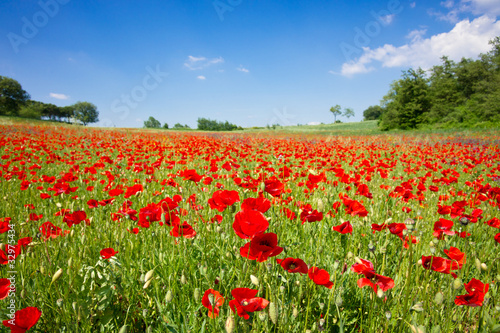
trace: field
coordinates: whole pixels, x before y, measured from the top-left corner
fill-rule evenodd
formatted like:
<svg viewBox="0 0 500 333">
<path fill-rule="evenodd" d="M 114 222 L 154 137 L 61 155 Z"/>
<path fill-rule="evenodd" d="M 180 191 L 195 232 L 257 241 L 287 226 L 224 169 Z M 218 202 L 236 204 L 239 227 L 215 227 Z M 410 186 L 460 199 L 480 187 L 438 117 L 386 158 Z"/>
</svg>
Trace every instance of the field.
<svg viewBox="0 0 500 333">
<path fill-rule="evenodd" d="M 0 207 L 0 315 L 4 331 L 23 332 L 275 332 L 500 332 L 500 132 L 380 133 L 367 121 L 365 131 L 337 125 L 338 134 L 326 125 L 313 134 L 305 128 L 232 134 L 133 130 L 107 130 L 5 120 L 0 125 L 0 186 L 3 202 Z"/>
</svg>

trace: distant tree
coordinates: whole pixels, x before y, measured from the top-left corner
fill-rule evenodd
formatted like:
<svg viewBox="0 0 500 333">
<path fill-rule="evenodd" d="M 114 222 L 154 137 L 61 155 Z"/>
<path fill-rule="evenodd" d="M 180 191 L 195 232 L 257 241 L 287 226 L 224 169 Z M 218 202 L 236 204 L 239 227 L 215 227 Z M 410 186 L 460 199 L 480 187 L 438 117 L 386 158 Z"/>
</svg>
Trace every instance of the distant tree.
<svg viewBox="0 0 500 333">
<path fill-rule="evenodd" d="M 181 129 L 185 128 L 184 125 L 180 124 L 181 123 L 176 123 L 173 128 L 176 129 Z"/>
<path fill-rule="evenodd" d="M 383 109 L 382 107 L 378 105 L 373 105 L 375 106 L 369 106 L 363 113 L 364 120 L 378 120 L 382 114 L 383 113 Z"/>
<path fill-rule="evenodd" d="M 164 123 L 163 127 L 164 129 L 168 129 L 169 127 L 168 123 Z"/>
<path fill-rule="evenodd" d="M 150 116 L 148 120 L 144 121 L 144 127 L 147 128 L 161 128 L 161 124 L 158 120 L 151 116 Z"/>
<path fill-rule="evenodd" d="M 349 119 L 350 117 L 354 117 L 355 115 L 355 113 L 353 109 L 351 108 L 346 108 L 345 107 L 344 112 L 345 113 L 341 114 Z"/>
<path fill-rule="evenodd" d="M 232 131 L 238 129 L 238 126 L 230 123 L 228 121 L 222 122 L 217 121 L 204 118 L 198 118 L 197 123 L 198 123 L 197 128 L 198 130 L 211 131 Z"/>
<path fill-rule="evenodd" d="M 337 104 L 337 105 L 334 106 L 330 108 L 330 113 L 331 111 L 334 116 L 334 122 L 336 122 L 336 117 L 341 115 L 342 114 L 341 107 L 341 106 Z"/>
<path fill-rule="evenodd" d="M 30 99 L 30 95 L 24 90 L 19 82 L 13 79 L 8 77 L 0 76 L 0 115 L 18 115 L 20 108 Z"/>
<path fill-rule="evenodd" d="M 98 117 L 99 113 L 96 106 L 94 104 L 87 102 L 78 102 L 72 105 L 73 113 L 74 118 L 78 121 L 84 126 L 90 123 L 94 123 L 99 121 Z"/>
</svg>

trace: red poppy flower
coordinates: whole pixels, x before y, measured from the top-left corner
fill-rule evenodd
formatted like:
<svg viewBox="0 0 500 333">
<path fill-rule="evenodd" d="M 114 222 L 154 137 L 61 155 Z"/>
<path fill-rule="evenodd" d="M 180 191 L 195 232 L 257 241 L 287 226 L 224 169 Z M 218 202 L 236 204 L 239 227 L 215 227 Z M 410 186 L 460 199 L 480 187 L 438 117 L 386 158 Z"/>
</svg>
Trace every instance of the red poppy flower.
<svg viewBox="0 0 500 333">
<path fill-rule="evenodd" d="M 1 280 L 0 278 L 0 300 L 4 299 L 9 296 L 11 284 L 10 280 L 6 278 L 2 278 Z"/>
<path fill-rule="evenodd" d="M 38 321 L 42 313 L 38 308 L 34 307 L 29 307 L 16 311 L 14 315 L 14 319 L 6 320 L 3 321 L 3 325 L 10 328 L 12 333 L 23 333 L 27 331 L 33 327 Z"/>
<path fill-rule="evenodd" d="M 194 238 L 196 236 L 196 232 L 186 221 L 182 224 L 176 224 L 174 225 L 172 231 L 171 229 L 170 235 L 174 237 L 182 237 L 190 239 L 190 238 Z"/>
<path fill-rule="evenodd" d="M 271 201 L 266 198 L 262 196 L 257 197 L 259 198 L 249 198 L 245 199 L 241 205 L 241 210 L 245 211 L 246 210 L 256 210 L 262 213 L 266 212 L 270 209 L 271 205 Z"/>
<path fill-rule="evenodd" d="M 105 248 L 100 251 L 101 258 L 105 260 L 110 258 L 119 252 L 120 251 L 116 251 L 112 248 Z"/>
<path fill-rule="evenodd" d="M 306 263 L 302 260 L 297 258 L 287 258 L 285 259 L 276 259 L 277 263 L 281 265 L 281 267 L 290 273 L 299 273 L 306 274 L 308 271 L 308 267 Z"/>
<path fill-rule="evenodd" d="M 11 229 L 10 227 L 10 223 L 7 221 L 3 221 L 5 222 L 0 222 L 0 234 L 2 234 L 9 231 Z"/>
<path fill-rule="evenodd" d="M 237 191 L 219 190 L 213 193 L 212 198 L 208 199 L 208 203 L 211 209 L 215 209 L 219 211 L 219 212 L 223 212 L 227 207 L 232 205 L 236 202 L 240 201 L 239 193 Z"/>
<path fill-rule="evenodd" d="M 184 179 L 185 180 L 190 180 L 194 182 L 199 182 L 203 177 L 203 175 L 199 175 L 194 169 L 188 169 L 190 170 L 185 170 L 181 172 L 180 173 L 180 177 L 181 175 Z"/>
<path fill-rule="evenodd" d="M 460 306 L 465 305 L 473 307 L 478 307 L 483 305 L 484 298 L 486 293 L 487 293 L 489 288 L 489 284 L 484 284 L 479 280 L 473 278 L 468 284 L 464 284 L 466 290 L 469 294 L 456 296 L 456 299 L 454 300 L 455 304 Z"/>
<path fill-rule="evenodd" d="M 258 262 L 262 262 L 266 261 L 269 257 L 273 257 L 279 255 L 283 250 L 283 248 L 278 246 L 278 242 L 277 235 L 274 233 L 257 234 L 244 246 L 240 248 L 240 252 L 241 256 L 250 260 L 257 260 Z"/>
<path fill-rule="evenodd" d="M 323 218 L 323 213 L 316 210 L 312 210 L 312 209 L 310 204 L 303 206 L 302 208 L 303 210 L 300 215 L 300 218 L 303 224 L 306 222 L 314 222 L 321 221 Z"/>
<path fill-rule="evenodd" d="M 31 243 L 32 239 L 31 237 L 23 237 L 25 238 L 20 238 L 18 241 L 18 246 L 22 249 L 24 250 L 27 246 Z"/>
<path fill-rule="evenodd" d="M 138 193 L 143 191 L 143 185 L 141 184 L 135 184 L 132 186 L 127 188 L 125 193 L 124 198 L 126 199 Z"/>
<path fill-rule="evenodd" d="M 67 227 L 72 227 L 72 225 L 77 225 L 81 223 L 83 220 L 88 225 L 91 221 L 88 219 L 85 211 L 76 211 L 72 213 L 68 213 L 64 214 L 63 222 L 64 222 L 69 226 Z"/>
<path fill-rule="evenodd" d="M 377 231 L 381 231 L 389 227 L 388 226 L 388 225 L 384 223 L 379 225 L 380 224 L 372 224 L 371 227 L 373 231 L 374 234 Z"/>
<path fill-rule="evenodd" d="M 268 193 L 274 197 L 278 197 L 279 196 L 283 193 L 284 189 L 284 184 L 280 182 L 277 178 L 274 177 L 270 179 L 264 181 L 265 187 L 264 191 Z"/>
<path fill-rule="evenodd" d="M 388 225 L 388 228 L 391 233 L 396 235 L 401 238 L 403 237 L 403 230 L 406 230 L 407 228 L 405 224 L 403 223 L 392 223 Z"/>
<path fill-rule="evenodd" d="M 219 292 L 212 289 L 207 289 L 209 290 L 206 290 L 203 297 L 202 298 L 202 305 L 209 310 L 208 315 L 211 318 L 216 318 L 219 314 L 220 310 L 219 307 L 223 305 L 224 301 L 223 297 Z"/>
<path fill-rule="evenodd" d="M 44 223 L 39 227 L 40 232 L 44 237 L 45 235 L 45 240 L 49 239 L 50 238 L 56 238 L 60 236 L 64 236 L 64 235 L 69 233 L 70 231 L 68 230 L 64 231 L 60 228 L 51 223 L 51 222 L 48 221 Z"/>
<path fill-rule="evenodd" d="M 350 269 L 358 274 L 362 274 L 366 277 L 358 280 L 357 284 L 359 288 L 363 288 L 365 286 L 370 286 L 376 293 L 379 286 L 384 292 L 394 287 L 394 281 L 389 277 L 384 276 L 380 275 L 375 272 L 373 264 L 369 261 L 364 259 L 359 259 L 359 262 L 355 263 Z"/>
<path fill-rule="evenodd" d="M 356 216 L 364 217 L 368 215 L 368 212 L 364 206 L 359 202 L 355 200 L 350 199 L 346 194 L 342 198 L 343 203 L 345 206 L 346 213 L 351 215 L 352 216 Z"/>
<path fill-rule="evenodd" d="M 332 227 L 332 231 L 336 231 L 342 234 L 349 234 L 353 232 L 353 228 L 350 222 L 348 220 L 340 225 Z"/>
<path fill-rule="evenodd" d="M 490 226 L 494 228 L 500 228 L 500 219 L 495 217 L 486 222 L 485 223 Z"/>
<path fill-rule="evenodd" d="M 311 267 L 308 272 L 308 276 L 315 284 L 319 285 L 324 286 L 329 289 L 333 288 L 334 283 L 330 281 L 330 277 L 329 273 L 325 270 L 324 269 L 320 269 L 317 267 Z"/>
<path fill-rule="evenodd" d="M 453 226 L 453 221 L 441 218 L 439 220 L 434 223 L 434 229 L 433 236 L 439 239 L 444 239 L 444 234 L 447 235 L 451 235 L 449 236 L 455 235 L 455 232 L 450 230 Z"/>
<path fill-rule="evenodd" d="M 282 212 L 284 212 L 287 218 L 293 221 L 294 220 L 297 218 L 296 214 L 288 208 L 287 207 L 283 207 L 282 210 Z"/>
<path fill-rule="evenodd" d="M 452 271 L 461 269 L 463 265 L 466 261 L 466 255 L 456 248 L 450 246 L 450 250 L 443 250 L 450 259 L 440 257 L 430 256 L 422 256 L 422 266 L 426 269 L 428 269 L 445 274 L 450 274 L 455 278 L 458 276 Z"/>
<path fill-rule="evenodd" d="M 259 234 L 264 232 L 269 227 L 269 223 L 265 217 L 261 212 L 254 210 L 239 211 L 235 216 L 235 220 L 233 224 L 233 228 L 235 232 L 240 238 L 245 239 L 251 238 Z"/>
<path fill-rule="evenodd" d="M 249 319 L 249 312 L 253 312 L 260 311 L 267 307 L 269 303 L 265 298 L 255 297 L 258 292 L 258 290 L 246 288 L 236 288 L 231 291 L 232 295 L 235 299 L 229 302 L 230 307 L 233 313 L 237 313 L 239 317 L 243 317 L 245 319 Z"/>
<path fill-rule="evenodd" d="M 494 236 L 494 240 L 498 243 L 500 243 L 500 233 L 499 233 Z"/>
<path fill-rule="evenodd" d="M 94 199 L 91 199 L 87 201 L 87 204 L 89 208 L 95 208 L 99 206 L 99 205 L 98 201 Z"/>
</svg>

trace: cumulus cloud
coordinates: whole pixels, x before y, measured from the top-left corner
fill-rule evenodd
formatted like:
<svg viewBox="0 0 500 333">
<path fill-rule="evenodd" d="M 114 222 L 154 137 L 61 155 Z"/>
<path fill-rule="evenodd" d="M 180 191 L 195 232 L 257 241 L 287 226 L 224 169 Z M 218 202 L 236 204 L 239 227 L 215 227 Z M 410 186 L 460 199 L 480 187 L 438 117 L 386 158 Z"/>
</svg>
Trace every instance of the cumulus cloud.
<svg viewBox="0 0 500 333">
<path fill-rule="evenodd" d="M 202 75 L 198 76 L 197 75 L 197 79 L 202 80 L 206 80 L 206 77 Z"/>
<path fill-rule="evenodd" d="M 210 59 L 205 57 L 195 57 L 190 55 L 186 61 L 185 60 L 184 66 L 186 67 L 190 70 L 198 70 L 203 69 L 210 66 L 224 62 L 224 60 L 222 57 L 214 58 Z"/>
<path fill-rule="evenodd" d="M 363 47 L 363 54 L 356 60 L 342 64 L 341 74 L 345 76 L 351 76 L 355 74 L 367 73 L 375 69 L 374 64 L 379 63 L 384 67 L 421 67 L 425 70 L 439 63 L 442 56 L 446 55 L 451 59 L 457 61 L 464 57 L 469 58 L 473 58 L 482 53 L 488 52 L 491 48 L 489 41 L 500 34 L 500 22 L 485 15 L 470 21 L 468 19 L 458 22 L 451 31 L 435 35 L 428 38 L 423 38 L 425 30 L 416 30 L 410 33 L 407 37 L 411 39 L 410 43 L 400 46 L 396 46 L 388 44 L 378 48 L 374 49 L 367 47 Z"/>
<path fill-rule="evenodd" d="M 70 97 L 68 95 L 56 93 L 50 93 L 50 97 L 61 100 L 68 100 Z"/>
<path fill-rule="evenodd" d="M 495 17 L 500 15 L 500 4 L 498 0 L 462 0 L 463 3 L 469 6 L 471 12 L 476 15 L 481 15 L 485 14 L 491 17 Z"/>
<path fill-rule="evenodd" d="M 237 70 L 245 73 L 249 73 L 249 70 L 245 68 L 241 65 L 237 68 Z"/>
</svg>

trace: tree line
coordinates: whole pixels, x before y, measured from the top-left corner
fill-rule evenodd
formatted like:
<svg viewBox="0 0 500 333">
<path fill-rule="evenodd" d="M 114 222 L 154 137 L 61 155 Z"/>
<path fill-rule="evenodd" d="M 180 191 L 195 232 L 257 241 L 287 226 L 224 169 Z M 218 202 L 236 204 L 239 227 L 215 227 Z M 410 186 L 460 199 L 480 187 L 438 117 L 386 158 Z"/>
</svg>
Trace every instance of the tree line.
<svg viewBox="0 0 500 333">
<path fill-rule="evenodd" d="M 437 65 L 426 71 L 420 68 L 405 70 L 400 79 L 392 83 L 389 91 L 383 98 L 380 105 L 367 108 L 363 113 L 365 120 L 379 119 L 378 125 L 382 130 L 397 129 L 411 129 L 423 126 L 452 127 L 470 127 L 482 123 L 497 124 L 500 120 L 500 36 L 490 41 L 492 48 L 487 54 L 481 54 L 477 60 L 462 58 L 458 63 L 445 56 L 441 58 L 441 64 Z"/>
<path fill-rule="evenodd" d="M 31 96 L 24 90 L 19 82 L 9 77 L 0 76 L 0 115 L 55 121 L 71 123 L 77 122 L 85 126 L 90 123 L 98 122 L 99 113 L 96 106 L 89 102 L 78 102 L 72 105 L 62 107 L 49 103 L 44 103 L 39 101 L 31 100 Z"/>
<path fill-rule="evenodd" d="M 228 121 L 222 122 L 205 118 L 198 118 L 197 123 L 197 129 L 205 131 L 225 131 L 242 130 L 243 128 L 233 124 L 229 123 Z M 169 127 L 168 123 L 166 123 L 162 126 L 160 121 L 151 116 L 144 122 L 144 128 L 155 128 L 159 129 L 161 128 L 168 129 Z M 187 125 L 183 125 L 177 122 L 173 127 L 173 129 L 180 129 L 178 130 L 187 129 L 191 128 Z"/>
</svg>

